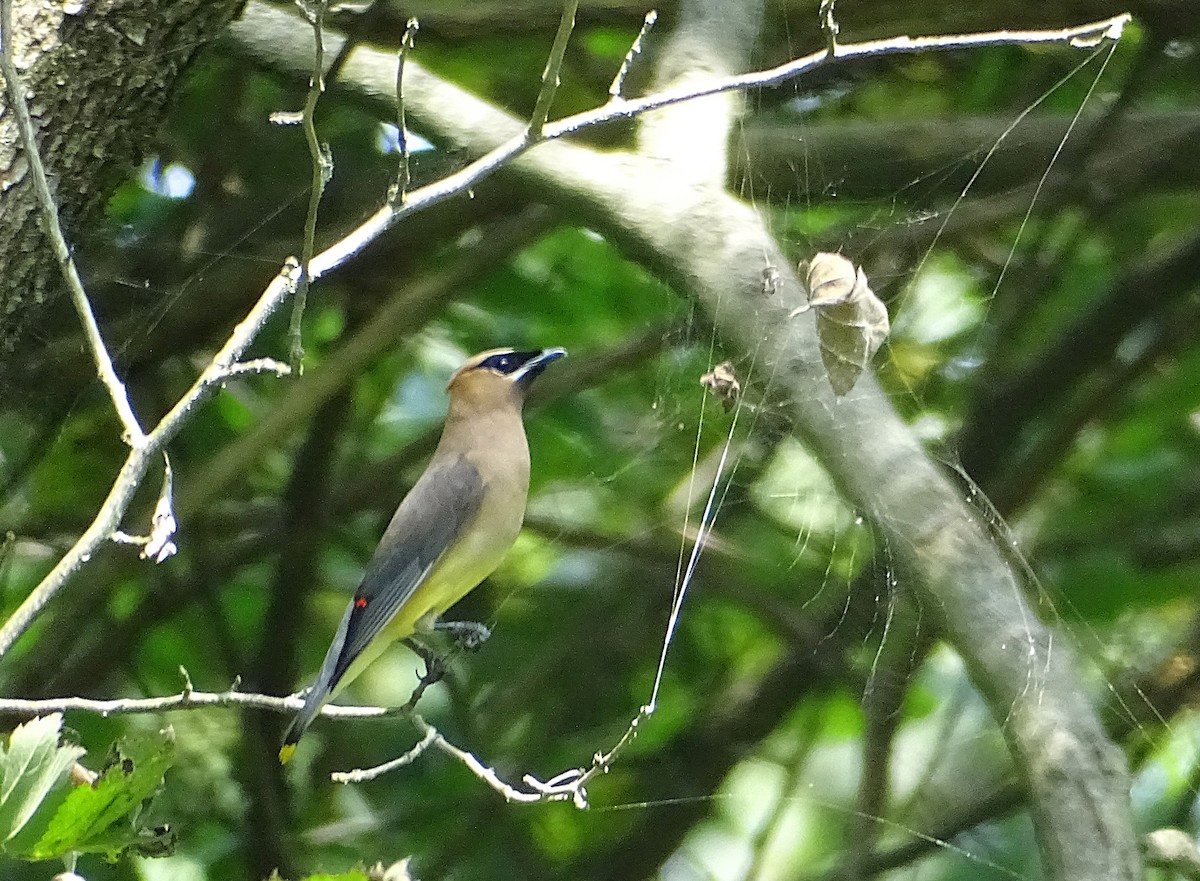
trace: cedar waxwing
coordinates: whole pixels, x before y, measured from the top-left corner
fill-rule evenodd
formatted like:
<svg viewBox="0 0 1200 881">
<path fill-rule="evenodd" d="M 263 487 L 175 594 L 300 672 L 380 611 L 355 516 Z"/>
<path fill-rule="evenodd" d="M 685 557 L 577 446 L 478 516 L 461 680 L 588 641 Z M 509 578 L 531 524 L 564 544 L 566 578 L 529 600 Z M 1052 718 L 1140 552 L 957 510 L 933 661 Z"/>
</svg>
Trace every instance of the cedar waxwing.
<svg viewBox="0 0 1200 881">
<path fill-rule="evenodd" d="M 449 408 L 442 436 L 427 468 L 398 507 L 337 630 L 315 682 L 287 732 L 279 754 L 281 762 L 289 761 L 301 736 L 325 703 L 395 641 L 432 628 L 438 617 L 494 571 L 516 539 L 522 525 L 528 492 L 530 460 L 521 412 L 528 387 L 549 364 L 567 354 L 560 347 L 538 351 L 489 350 L 474 356 L 455 372 L 449 383 Z"/>
</svg>

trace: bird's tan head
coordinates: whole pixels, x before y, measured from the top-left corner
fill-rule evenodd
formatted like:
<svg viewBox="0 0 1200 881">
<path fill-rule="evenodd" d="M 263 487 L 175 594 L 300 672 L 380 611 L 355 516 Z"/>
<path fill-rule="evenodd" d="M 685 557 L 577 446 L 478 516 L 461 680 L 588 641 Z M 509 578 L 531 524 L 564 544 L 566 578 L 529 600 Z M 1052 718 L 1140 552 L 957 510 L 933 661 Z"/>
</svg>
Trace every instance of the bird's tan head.
<svg viewBox="0 0 1200 881">
<path fill-rule="evenodd" d="M 560 347 L 541 350 L 519 351 L 507 347 L 480 352 L 469 359 L 452 375 L 448 387 L 452 398 L 482 404 L 488 402 L 521 401 L 536 377 L 550 364 L 566 355 L 566 351 Z"/>
</svg>

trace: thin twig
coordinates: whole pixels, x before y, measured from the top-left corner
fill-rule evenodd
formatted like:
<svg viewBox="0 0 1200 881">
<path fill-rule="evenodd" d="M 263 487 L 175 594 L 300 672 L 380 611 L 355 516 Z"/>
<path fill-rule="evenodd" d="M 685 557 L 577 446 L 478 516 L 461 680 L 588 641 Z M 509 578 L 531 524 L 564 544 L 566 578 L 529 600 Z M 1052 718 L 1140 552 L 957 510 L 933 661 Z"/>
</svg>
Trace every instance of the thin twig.
<svg viewBox="0 0 1200 881">
<path fill-rule="evenodd" d="M 236 363 L 224 370 L 218 378 L 222 380 L 229 378 L 235 378 L 240 376 L 269 373 L 281 377 L 289 376 L 293 372 L 289 365 L 268 357 L 264 357 L 247 361 Z"/>
<path fill-rule="evenodd" d="M 397 221 L 477 186 L 481 181 L 540 143 L 559 139 L 579 132 L 695 99 L 733 91 L 779 85 L 832 61 L 827 50 L 823 49 L 777 67 L 633 99 L 609 100 L 605 105 L 545 124 L 538 139 L 529 139 L 527 129 L 494 148 L 460 170 L 410 193 L 402 205 L 385 205 L 352 232 L 314 259 L 321 268 L 312 267 L 314 278 L 350 260 Z M 997 31 L 972 34 L 913 38 L 904 36 L 839 46 L 836 61 L 930 50 L 945 51 L 984 46 L 1090 42 L 1094 40 L 1118 39 L 1123 28 L 1132 19 L 1126 13 L 1103 20 L 1070 28 L 1049 30 Z"/>
<path fill-rule="evenodd" d="M 462 763 L 479 779 L 503 796 L 507 802 L 534 803 L 551 800 L 563 800 L 569 796 L 565 794 L 558 797 L 549 797 L 542 792 L 521 790 L 503 781 L 494 769 L 485 765 L 471 753 L 460 748 L 449 742 L 420 716 L 413 716 L 414 724 L 427 736 L 432 732 L 433 746 Z"/>
<path fill-rule="evenodd" d="M 32 119 L 25 98 L 24 90 L 13 59 L 12 20 L 12 0 L 0 0 L 0 71 L 3 75 L 9 106 L 15 113 L 20 138 L 41 212 L 41 219 L 71 296 L 72 301 L 82 323 L 87 341 L 100 378 L 108 393 L 123 427 L 125 441 L 135 450 L 145 442 L 145 435 L 129 400 L 127 389 L 117 375 L 62 229 L 54 199 L 39 151 Z"/>
<path fill-rule="evenodd" d="M 376 778 L 390 771 L 410 764 L 426 752 L 440 735 L 432 726 L 427 726 L 423 738 L 408 751 L 395 759 L 370 769 L 364 769 L 345 772 L 332 772 L 331 781 L 344 784 L 365 782 Z"/>
<path fill-rule="evenodd" d="M 837 39 L 840 29 L 835 17 L 835 8 L 836 0 L 821 0 L 819 8 L 820 27 L 826 39 L 826 50 L 830 58 L 838 55 L 838 46 Z"/>
<path fill-rule="evenodd" d="M 324 17 L 327 0 L 300 0 L 314 33 L 314 56 L 309 88 L 302 114 L 302 123 L 312 165 L 309 202 L 305 220 L 301 259 L 301 276 L 294 301 L 289 329 L 291 366 L 297 373 L 301 372 L 304 353 L 302 342 L 302 323 L 310 280 L 310 265 L 315 248 L 315 234 L 319 204 L 326 184 L 332 175 L 332 160 L 327 147 L 320 142 L 315 125 L 315 115 L 318 102 L 324 88 Z"/>
<path fill-rule="evenodd" d="M 410 163 L 410 152 L 407 134 L 403 92 L 403 73 L 408 52 L 414 48 L 415 36 L 419 28 L 419 21 L 415 18 L 409 18 L 397 57 L 397 67 L 395 91 L 396 96 L 398 140 L 400 159 L 397 177 L 389 190 L 388 203 L 403 202 L 411 182 Z"/>
<path fill-rule="evenodd" d="M 300 694 L 284 697 L 242 692 L 232 689 L 222 692 L 206 692 L 193 690 L 185 678 L 185 685 L 179 694 L 160 697 L 104 700 L 75 697 L 66 697 L 31 700 L 0 698 L 0 714 L 27 717 L 39 716 L 54 712 L 78 711 L 98 714 L 102 717 L 179 711 L 216 707 L 233 707 L 250 708 L 281 713 L 292 713 L 303 707 L 303 698 Z M 354 706 L 326 704 L 319 713 L 327 718 L 346 719 L 380 718 L 400 714 L 400 709 L 374 706 Z"/>
<path fill-rule="evenodd" d="M 562 14 L 559 25 L 543 74 L 541 87 L 535 105 L 526 136 L 532 142 L 540 139 L 559 84 L 560 71 L 570 37 L 575 25 L 575 18 L 578 7 L 578 0 L 564 0 Z"/>
<path fill-rule="evenodd" d="M 623 100 L 624 83 L 635 59 L 642 50 L 644 41 L 648 33 L 656 22 L 658 15 L 656 9 L 647 12 L 642 26 L 626 55 L 609 89 L 609 95 L 612 100 Z"/>
<path fill-rule="evenodd" d="M 544 782 L 528 773 L 522 779 L 527 789 L 522 789 L 504 781 L 494 769 L 486 765 L 473 754 L 451 743 L 421 716 L 414 714 L 411 719 L 423 736 L 417 745 L 399 757 L 376 766 L 331 774 L 334 781 L 345 783 L 370 781 L 400 767 L 406 766 L 433 746 L 464 765 L 477 777 L 509 802 L 530 804 L 544 802 L 571 801 L 580 810 L 588 808 L 586 785 L 596 776 L 607 772 L 610 766 L 636 736 L 641 723 L 650 717 L 653 711 L 648 705 L 641 708 L 617 743 L 606 753 L 596 753 L 589 767 L 569 769 Z"/>
<path fill-rule="evenodd" d="M 1078 47 L 1093 48 L 1099 41 L 1119 39 L 1125 25 L 1131 21 L 1131 15 L 1124 13 L 1106 19 L 1074 27 L 1052 30 L 1006 30 L 955 35 L 915 37 L 901 36 L 850 44 L 838 44 L 836 61 L 927 51 L 947 51 L 988 46 L 1030 45 L 1065 43 Z M 554 140 L 594 126 L 625 119 L 686 101 L 730 92 L 778 85 L 832 61 L 826 48 L 772 68 L 676 89 L 671 89 L 641 98 L 619 102 L 609 102 L 598 108 L 565 118 L 547 126 L 541 140 Z"/>
</svg>

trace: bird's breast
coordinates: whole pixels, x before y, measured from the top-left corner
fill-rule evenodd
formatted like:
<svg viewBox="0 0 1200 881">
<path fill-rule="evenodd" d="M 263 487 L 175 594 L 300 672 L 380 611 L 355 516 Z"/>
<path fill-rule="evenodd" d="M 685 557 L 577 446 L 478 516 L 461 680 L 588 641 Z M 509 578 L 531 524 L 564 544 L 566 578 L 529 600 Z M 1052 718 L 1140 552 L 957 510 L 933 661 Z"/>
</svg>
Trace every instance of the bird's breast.
<svg viewBox="0 0 1200 881">
<path fill-rule="evenodd" d="M 438 617 L 495 571 L 519 535 L 524 517 L 529 483 L 529 459 L 522 432 L 519 448 L 509 447 L 505 455 L 493 448 L 477 449 L 465 454 L 482 477 L 483 485 L 478 512 L 463 530 L 461 535 L 436 564 L 426 580 L 387 627 L 393 638 L 410 635 L 420 620 L 431 614 Z"/>
</svg>

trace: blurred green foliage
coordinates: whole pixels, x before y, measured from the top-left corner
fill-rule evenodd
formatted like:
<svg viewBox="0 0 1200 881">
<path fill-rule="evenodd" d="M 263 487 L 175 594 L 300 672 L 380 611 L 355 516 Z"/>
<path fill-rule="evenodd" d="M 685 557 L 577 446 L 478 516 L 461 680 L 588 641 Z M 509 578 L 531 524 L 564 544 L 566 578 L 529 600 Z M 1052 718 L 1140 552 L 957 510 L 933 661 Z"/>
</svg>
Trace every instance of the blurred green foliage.
<svg viewBox="0 0 1200 881">
<path fill-rule="evenodd" d="M 271 761 L 283 719 L 230 709 L 173 713 L 174 746 L 130 747 L 134 772 L 113 765 L 97 786 L 63 794 L 57 726 L 40 741 L 43 761 L 20 786 L 59 794 L 72 815 L 11 854 L 49 858 L 71 849 L 113 854 L 136 836 L 124 823 L 167 775 L 152 815 L 177 835 L 175 854 L 79 859 L 86 879 L 350 878 L 411 855 L 413 878 L 829 878 L 863 847 L 913 852 L 872 874 L 943 879 L 1040 877 L 1029 820 L 1016 800 L 985 807 L 1010 781 L 1003 740 L 954 653 L 936 640 L 939 609 L 915 608 L 912 644 L 891 645 L 912 594 L 890 548 L 839 494 L 768 395 L 771 380 L 747 353 L 726 350 L 703 314 L 566 209 L 410 320 L 318 410 L 261 440 L 248 465 L 217 485 L 214 470 L 291 395 L 305 395 L 382 306 L 520 225 L 542 198 L 499 178 L 407 222 L 309 294 L 303 377 L 241 377 L 194 416 L 170 450 L 183 510 L 177 557 L 154 567 L 123 546 L 97 555 L 0 667 L 5 696 L 178 694 L 183 666 L 198 689 L 289 692 L 310 680 L 386 520 L 422 466 L 443 413 L 445 379 L 469 353 L 498 345 L 565 345 L 572 357 L 548 376 L 527 417 L 534 467 L 527 530 L 499 572 L 452 613 L 494 629 L 478 653 L 451 656 L 449 678 L 424 695 L 421 714 L 509 782 L 550 777 L 611 747 L 650 695 L 679 571 L 686 566 L 715 479 L 715 529 L 698 557 L 655 711 L 627 752 L 589 787 L 591 808 L 510 805 L 441 752 L 366 784 L 333 785 L 328 773 L 394 759 L 417 739 L 406 719 L 318 721 L 285 772 Z M 1200 766 L 1189 684 L 1200 664 L 1195 617 L 1200 535 L 1200 358 L 1196 258 L 1156 269 L 1194 244 L 1200 208 L 1191 142 L 1178 135 L 1197 115 L 1196 27 L 1182 16 L 1177 30 L 1133 27 L 1106 67 L 1075 50 L 1001 48 L 870 62 L 749 97 L 745 127 L 748 169 L 732 184 L 755 204 L 797 262 L 821 249 L 844 250 L 887 298 L 895 331 L 876 362 L 880 381 L 995 531 L 1029 569 L 1030 600 L 1090 661 L 1097 702 L 1114 702 L 1112 735 L 1129 746 L 1141 822 L 1197 830 L 1193 802 Z M 310 169 L 300 129 L 269 124 L 269 113 L 300 107 L 305 85 L 251 67 L 216 44 L 194 68 L 162 133 L 157 168 L 184 168 L 195 184 L 185 197 L 166 196 L 142 173 L 112 194 L 106 229 L 88 231 L 87 282 L 139 412 L 154 419 L 179 396 L 287 255 L 298 252 Z M 40 404 L 0 411 L 0 527 L 16 537 L 0 568 L 5 609 L 12 610 L 92 518 L 124 455 L 116 422 L 70 325 L 29 373 Z M 532 107 L 557 15 L 439 5 L 422 25 L 415 57 L 433 71 L 522 115 Z M 336 161 L 317 236 L 328 243 L 375 209 L 396 169 L 377 119 L 333 88 L 323 98 L 317 124 Z M 598 105 L 646 10 L 584 3 L 554 115 Z M 393 705 L 406 701 L 420 664 L 400 648 L 370 669 L 342 700 Z M 799 3 L 769 20 L 760 55 L 771 64 L 819 46 L 813 10 Z M 119 737 L 150 737 L 162 722 L 72 713 L 66 718 L 91 767 Z M 888 796 L 861 836 L 856 801 L 865 750 L 889 751 Z M 885 743 L 868 741 L 866 717 L 887 675 L 908 683 Z M 701 389 L 699 376 L 731 357 L 745 393 L 731 414 Z M 418 182 L 458 169 L 468 158 L 440 143 L 413 155 Z M 981 119 L 997 136 L 1045 94 L 964 196 L 964 185 L 997 141 L 970 126 Z M 286 313 L 254 345 L 255 356 L 286 353 Z M 395 10 L 368 42 L 395 45 L 409 10 Z M 924 18 L 895 6 L 884 33 L 917 33 Z M 973 10 L 979 30 L 1016 25 L 1000 5 Z M 149 478 L 126 529 L 140 532 L 158 485 Z M 47 878 L 52 868 L 5 860 L 3 878 Z M 1109 136 L 1126 118 L 1146 119 L 1133 149 Z M 756 125 L 786 130 L 786 150 L 753 140 Z M 15 825 L 16 803 L 0 800 L 0 829 Z M 872 133 L 864 146 L 847 126 L 865 123 Z M 1067 123 L 1083 107 L 1082 125 L 1063 141 Z"/>
</svg>

